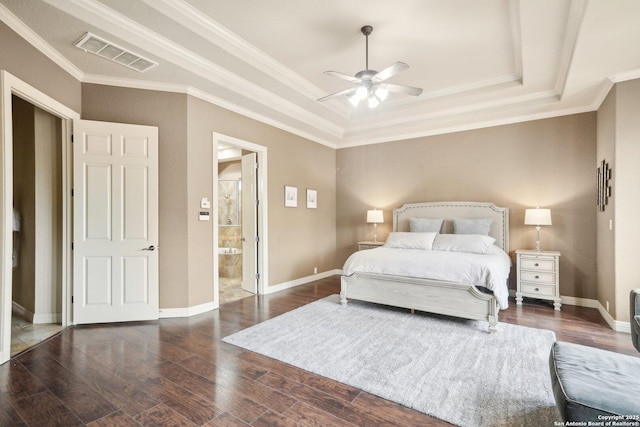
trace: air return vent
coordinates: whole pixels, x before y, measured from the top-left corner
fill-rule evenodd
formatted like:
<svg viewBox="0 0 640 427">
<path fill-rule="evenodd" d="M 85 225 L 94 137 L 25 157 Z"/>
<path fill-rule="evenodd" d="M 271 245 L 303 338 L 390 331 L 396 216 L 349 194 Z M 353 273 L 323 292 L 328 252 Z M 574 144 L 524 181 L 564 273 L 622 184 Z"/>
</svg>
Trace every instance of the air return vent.
<svg viewBox="0 0 640 427">
<path fill-rule="evenodd" d="M 83 37 L 76 42 L 75 46 L 87 52 L 90 52 L 102 57 L 116 62 L 139 72 L 144 72 L 157 65 L 157 63 L 125 49 L 94 35 L 90 33 L 86 33 Z"/>
</svg>

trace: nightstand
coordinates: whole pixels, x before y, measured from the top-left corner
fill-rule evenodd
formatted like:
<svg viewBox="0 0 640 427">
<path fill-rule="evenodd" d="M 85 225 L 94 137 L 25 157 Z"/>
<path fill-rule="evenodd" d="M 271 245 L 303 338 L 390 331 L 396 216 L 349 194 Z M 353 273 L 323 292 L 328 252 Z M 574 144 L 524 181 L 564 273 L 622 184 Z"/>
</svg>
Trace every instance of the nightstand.
<svg viewBox="0 0 640 427">
<path fill-rule="evenodd" d="M 552 300 L 554 304 L 554 309 L 560 311 L 561 307 L 561 300 L 559 292 L 559 262 L 560 252 L 552 251 L 516 250 L 517 264 L 517 281 L 516 304 L 521 305 L 524 297 L 528 297 L 547 300 Z"/>
<path fill-rule="evenodd" d="M 377 241 L 361 241 L 363 242 L 358 242 L 358 250 L 360 250 L 373 249 L 384 245 L 385 242 Z"/>
</svg>

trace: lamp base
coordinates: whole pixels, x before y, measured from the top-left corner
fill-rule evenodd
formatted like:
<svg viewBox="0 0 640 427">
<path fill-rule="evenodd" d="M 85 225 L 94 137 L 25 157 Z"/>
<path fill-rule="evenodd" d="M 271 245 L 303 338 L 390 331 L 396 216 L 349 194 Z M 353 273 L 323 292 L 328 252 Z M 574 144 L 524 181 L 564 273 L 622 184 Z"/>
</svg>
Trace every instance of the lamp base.
<svg viewBox="0 0 640 427">
<path fill-rule="evenodd" d="M 541 252 L 540 237 L 540 226 L 536 226 L 536 252 Z"/>
<path fill-rule="evenodd" d="M 377 223 L 374 223 L 374 232 L 373 241 L 376 242 L 377 242 Z"/>
</svg>

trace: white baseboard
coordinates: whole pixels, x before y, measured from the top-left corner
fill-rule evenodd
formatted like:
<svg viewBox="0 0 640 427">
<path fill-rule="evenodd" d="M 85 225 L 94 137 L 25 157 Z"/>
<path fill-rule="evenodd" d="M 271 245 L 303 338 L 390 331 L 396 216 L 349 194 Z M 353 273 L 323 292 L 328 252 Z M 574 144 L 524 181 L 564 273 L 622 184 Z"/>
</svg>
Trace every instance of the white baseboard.
<svg viewBox="0 0 640 427">
<path fill-rule="evenodd" d="M 12 300 L 12 313 L 13 313 L 31 323 L 36 324 L 40 324 L 61 323 L 62 317 L 62 313 L 41 313 L 35 314 L 31 312 L 16 302 Z"/>
<path fill-rule="evenodd" d="M 309 276 L 304 277 L 291 281 L 269 286 L 265 289 L 264 293 L 269 294 L 294 287 L 314 281 L 340 274 L 341 274 L 341 270 L 336 269 L 324 272 Z"/>
<path fill-rule="evenodd" d="M 182 308 L 163 308 L 159 310 L 159 318 L 187 317 L 189 317 L 210 311 L 216 308 L 213 302 L 209 302 L 195 306 Z"/>
<path fill-rule="evenodd" d="M 62 319 L 62 313 L 39 313 L 34 315 L 32 322 L 34 324 L 46 324 L 53 323 L 57 324 L 61 323 Z"/>
<path fill-rule="evenodd" d="M 191 307 L 179 308 L 163 308 L 159 310 L 159 318 L 189 317 L 216 309 L 213 302 L 209 302 L 201 305 Z M 265 290 L 265 294 L 269 294 L 283 290 L 335 275 L 340 274 L 340 270 L 332 270 L 329 271 L 305 277 L 288 282 L 281 283 L 276 285 L 270 286 Z"/>
<path fill-rule="evenodd" d="M 615 320 L 606 310 L 598 300 L 568 296 L 564 296 L 560 296 L 563 305 L 570 305 L 597 309 L 603 318 L 612 329 L 618 332 L 631 333 L 629 322 Z M 515 290 L 510 289 L 509 292 L 511 297 L 515 297 Z"/>
<path fill-rule="evenodd" d="M 34 314 L 22 306 L 18 303 L 14 301 L 12 301 L 12 313 L 26 320 L 31 323 L 33 323 L 34 315 Z"/>
</svg>

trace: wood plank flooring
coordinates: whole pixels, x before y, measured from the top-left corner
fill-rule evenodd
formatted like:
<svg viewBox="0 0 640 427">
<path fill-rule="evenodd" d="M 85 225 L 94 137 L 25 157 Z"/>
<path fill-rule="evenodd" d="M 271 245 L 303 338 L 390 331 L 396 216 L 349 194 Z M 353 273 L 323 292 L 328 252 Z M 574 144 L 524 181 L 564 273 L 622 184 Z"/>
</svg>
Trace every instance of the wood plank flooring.
<svg viewBox="0 0 640 427">
<path fill-rule="evenodd" d="M 0 366 L 0 426 L 304 426 L 444 426 L 449 424 L 353 388 L 221 342 L 225 336 L 323 297 L 339 292 L 339 277 L 332 277 L 271 295 L 247 298 L 224 305 L 218 310 L 189 318 L 164 319 L 154 322 L 94 325 L 70 328 Z M 637 356 L 628 334 L 614 332 L 609 328 L 596 310 L 565 305 L 560 313 L 544 303 L 527 302 L 518 309 L 513 301 L 509 309 L 500 313 L 500 321 L 553 330 L 559 339 Z"/>
</svg>

